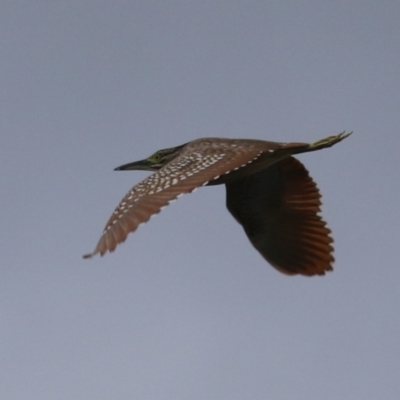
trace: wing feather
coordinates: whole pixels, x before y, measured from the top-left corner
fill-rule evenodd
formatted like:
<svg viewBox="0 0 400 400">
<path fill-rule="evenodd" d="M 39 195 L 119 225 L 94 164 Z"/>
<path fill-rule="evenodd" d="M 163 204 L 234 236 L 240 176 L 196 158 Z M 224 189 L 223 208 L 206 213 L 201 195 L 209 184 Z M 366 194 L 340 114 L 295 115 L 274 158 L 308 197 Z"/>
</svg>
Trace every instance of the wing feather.
<svg viewBox="0 0 400 400">
<path fill-rule="evenodd" d="M 318 188 L 301 162 L 291 156 L 265 169 L 247 177 L 226 184 L 227 192 L 227 206 L 230 212 L 243 227 L 249 239 L 253 245 L 269 263 L 285 274 L 322 275 L 327 271 L 332 270 L 332 264 L 334 260 L 331 233 L 325 222 L 320 215 L 321 198 Z"/>
<path fill-rule="evenodd" d="M 259 157 L 263 153 L 258 149 L 247 149 L 241 152 L 234 148 L 206 149 L 196 153 L 190 147 L 194 142 L 186 146 L 178 157 L 156 172 L 146 178 L 131 189 L 121 201 L 109 219 L 94 251 L 83 258 L 89 258 L 97 254 L 103 255 L 108 251 L 113 252 L 117 245 L 125 241 L 128 234 L 135 231 L 140 224 L 147 222 L 152 215 L 159 213 L 161 209 L 181 195 L 186 194 L 220 176 L 250 163 Z"/>
</svg>

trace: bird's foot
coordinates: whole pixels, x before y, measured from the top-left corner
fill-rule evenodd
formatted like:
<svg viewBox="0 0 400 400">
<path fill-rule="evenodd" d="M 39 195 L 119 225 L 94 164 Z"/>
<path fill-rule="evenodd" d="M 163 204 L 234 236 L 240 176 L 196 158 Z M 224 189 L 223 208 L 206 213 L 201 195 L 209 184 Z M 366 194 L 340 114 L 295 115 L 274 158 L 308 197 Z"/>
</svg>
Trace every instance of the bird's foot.
<svg viewBox="0 0 400 400">
<path fill-rule="evenodd" d="M 345 131 L 337 135 L 327 137 L 310 144 L 309 146 L 309 150 L 317 150 L 330 147 L 338 143 L 352 134 L 352 132 L 346 133 Z"/>
</svg>

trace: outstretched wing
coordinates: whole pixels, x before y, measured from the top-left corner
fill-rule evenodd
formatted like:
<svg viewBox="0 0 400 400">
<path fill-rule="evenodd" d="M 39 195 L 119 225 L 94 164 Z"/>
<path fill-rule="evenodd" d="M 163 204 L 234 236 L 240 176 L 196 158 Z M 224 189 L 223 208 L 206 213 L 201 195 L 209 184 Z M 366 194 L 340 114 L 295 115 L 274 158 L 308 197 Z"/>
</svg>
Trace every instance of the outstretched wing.
<svg viewBox="0 0 400 400">
<path fill-rule="evenodd" d="M 195 189 L 206 184 L 210 181 L 246 165 L 257 159 L 263 152 L 255 147 L 241 151 L 237 146 L 236 141 L 225 140 L 226 146 L 213 147 L 213 141 L 207 142 L 204 138 L 201 142 L 194 141 L 185 146 L 180 155 L 158 171 L 148 177 L 132 188 L 122 200 L 111 216 L 94 251 L 83 258 L 89 258 L 100 252 L 100 256 L 108 251 L 113 252 L 117 245 L 125 240 L 128 234 L 135 231 L 139 225 L 148 221 L 151 216 L 157 213 L 180 195 L 191 192 Z"/>
<path fill-rule="evenodd" d="M 323 219 L 319 215 L 321 203 L 319 190 L 301 162 L 291 156 L 253 175 L 226 184 L 227 192 L 227 207 L 236 220 L 242 225 L 248 237 L 253 245 L 269 263 L 285 274 L 322 275 L 327 271 L 332 270 L 333 252 L 331 233 Z"/>
</svg>

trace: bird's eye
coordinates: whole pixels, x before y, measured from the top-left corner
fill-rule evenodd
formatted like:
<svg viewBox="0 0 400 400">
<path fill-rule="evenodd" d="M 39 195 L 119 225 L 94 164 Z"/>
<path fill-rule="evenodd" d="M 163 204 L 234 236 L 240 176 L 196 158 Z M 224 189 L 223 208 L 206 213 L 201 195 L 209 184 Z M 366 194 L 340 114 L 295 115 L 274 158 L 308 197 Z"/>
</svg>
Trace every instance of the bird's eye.
<svg viewBox="0 0 400 400">
<path fill-rule="evenodd" d="M 150 157 L 153 162 L 159 162 L 161 158 L 161 155 L 158 153 L 153 154 L 151 157 Z"/>
</svg>

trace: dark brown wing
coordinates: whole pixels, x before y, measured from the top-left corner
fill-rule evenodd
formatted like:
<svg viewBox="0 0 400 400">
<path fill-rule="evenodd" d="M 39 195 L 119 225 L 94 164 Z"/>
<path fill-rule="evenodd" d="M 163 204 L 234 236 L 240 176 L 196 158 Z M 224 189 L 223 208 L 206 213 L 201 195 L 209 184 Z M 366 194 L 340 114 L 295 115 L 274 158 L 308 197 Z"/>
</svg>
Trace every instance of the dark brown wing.
<svg viewBox="0 0 400 400">
<path fill-rule="evenodd" d="M 227 207 L 234 217 L 243 227 L 251 242 L 264 258 L 276 268 L 285 274 L 322 275 L 327 271 L 332 270 L 333 256 L 332 238 L 326 224 L 319 215 L 321 203 L 319 190 L 300 161 L 291 156 L 257 173 L 233 182 L 226 184 L 227 192 Z"/>
<path fill-rule="evenodd" d="M 251 149 L 247 148 L 242 151 L 238 149 L 235 141 L 226 140 L 226 146 L 221 145 L 217 148 L 205 140 L 192 142 L 185 147 L 179 156 L 155 173 L 151 175 L 132 188 L 122 200 L 110 218 L 94 251 L 83 258 L 89 258 L 98 253 L 102 255 L 108 251 L 113 252 L 117 245 L 125 240 L 128 234 L 135 231 L 139 225 L 148 221 L 151 216 L 157 213 L 180 195 L 191 192 L 195 189 L 222 175 L 246 165 L 257 159 L 263 152 L 255 147 Z"/>
</svg>

